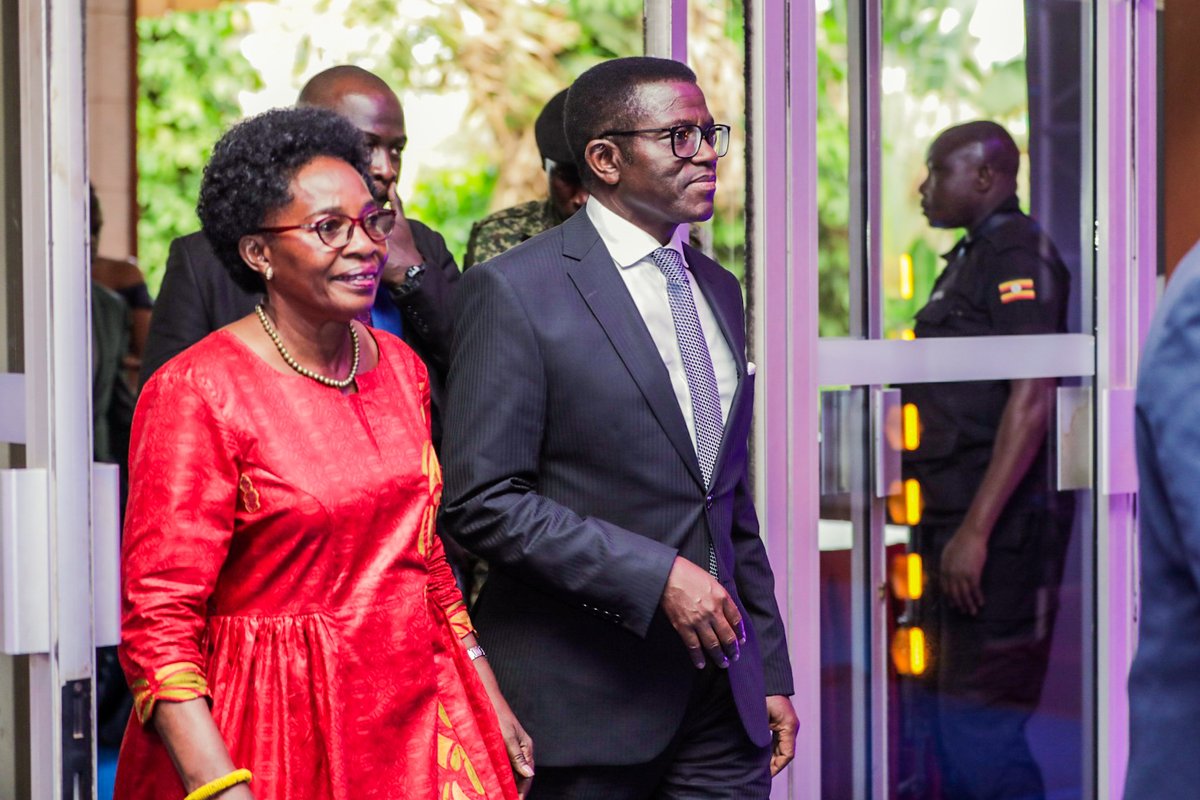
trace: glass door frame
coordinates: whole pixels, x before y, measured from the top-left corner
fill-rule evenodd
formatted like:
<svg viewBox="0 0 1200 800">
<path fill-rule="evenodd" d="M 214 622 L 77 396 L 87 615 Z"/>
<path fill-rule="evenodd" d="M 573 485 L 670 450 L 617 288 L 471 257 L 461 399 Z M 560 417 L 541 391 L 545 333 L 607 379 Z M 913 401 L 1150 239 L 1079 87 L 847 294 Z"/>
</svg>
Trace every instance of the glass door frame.
<svg viewBox="0 0 1200 800">
<path fill-rule="evenodd" d="M 40 489 L 14 498 L 4 513 L 36 506 L 45 528 L 20 530 L 22 540 L 45 537 L 45 560 L 31 566 L 46 570 L 46 597 L 21 597 L 24 607 L 40 611 L 22 621 L 47 646 L 27 645 L 29 725 L 15 731 L 17 749 L 28 770 L 31 797 L 59 800 L 95 797 L 93 584 L 92 539 L 91 337 L 85 105 L 83 20 L 79 4 L 54 0 L 20 0 L 17 8 L 20 102 L 17 110 L 21 159 L 20 196 L 22 243 L 24 373 L 6 373 L 0 407 L 6 443 L 25 445 L 24 474 L 34 476 Z M 0 604 L 16 602 L 17 587 L 0 587 Z"/>
</svg>

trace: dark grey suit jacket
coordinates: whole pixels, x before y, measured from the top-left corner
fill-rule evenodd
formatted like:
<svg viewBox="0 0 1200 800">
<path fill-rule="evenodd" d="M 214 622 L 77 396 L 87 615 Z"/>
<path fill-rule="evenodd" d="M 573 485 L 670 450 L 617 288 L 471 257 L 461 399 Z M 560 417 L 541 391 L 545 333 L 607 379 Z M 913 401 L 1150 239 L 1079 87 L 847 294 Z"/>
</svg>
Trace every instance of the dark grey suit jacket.
<svg viewBox="0 0 1200 800">
<path fill-rule="evenodd" d="M 208 334 L 252 312 L 261 295 L 241 289 L 231 278 L 201 231 L 176 239 L 171 243 L 165 275 L 154 307 L 140 378 L 143 385 L 162 364 Z M 409 219 L 414 242 L 427 268 L 417 290 L 402 296 L 392 293 L 403 315 L 405 340 L 424 361 L 430 372 L 432 393 L 437 398 L 444 383 L 452 329 L 451 306 L 452 285 L 459 277 L 459 270 L 441 235 L 419 222 Z"/>
<path fill-rule="evenodd" d="M 1140 497 L 1139 506 L 1141 593 L 1138 648 L 1129 679 L 1130 751 L 1125 798 L 1131 800 L 1195 797 L 1200 788 L 1200 741 L 1196 738 L 1200 717 L 1200 245 L 1187 255 L 1174 272 L 1148 336 L 1139 370 L 1136 400 L 1136 436 Z"/>
<path fill-rule="evenodd" d="M 459 286 L 445 422 L 443 530 L 489 562 L 492 573 L 472 614 L 506 697 L 535 740 L 539 765 L 638 764 L 659 755 L 679 726 L 697 672 L 658 605 L 676 553 L 706 566 L 709 535 L 715 544 L 721 584 L 733 595 L 746 621 L 747 645 L 728 671 L 740 716 L 751 738 L 760 745 L 769 742 L 764 695 L 793 692 L 785 638 L 747 481 L 747 443 L 753 403 L 753 376 L 747 374 L 741 293 L 736 278 L 699 252 L 687 247 L 686 256 L 733 352 L 739 377 L 711 490 L 706 494 L 692 441 L 660 355 L 605 246 L 584 212 L 465 274 Z"/>
</svg>

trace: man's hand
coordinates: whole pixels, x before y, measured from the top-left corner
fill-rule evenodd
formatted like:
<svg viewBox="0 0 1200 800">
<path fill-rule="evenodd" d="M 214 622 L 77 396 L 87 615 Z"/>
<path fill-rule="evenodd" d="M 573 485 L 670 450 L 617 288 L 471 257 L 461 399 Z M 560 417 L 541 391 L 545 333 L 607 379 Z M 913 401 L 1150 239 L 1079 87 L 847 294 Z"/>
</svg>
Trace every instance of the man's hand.
<svg viewBox="0 0 1200 800">
<path fill-rule="evenodd" d="M 795 752 L 795 739 L 798 728 L 798 718 L 794 710 L 789 697 L 782 695 L 773 695 L 766 698 L 769 727 L 773 735 L 770 773 L 773 778 L 793 760 Z"/>
<path fill-rule="evenodd" d="M 402 203 L 397 193 L 396 184 L 393 183 L 388 192 L 390 208 L 396 213 L 396 223 L 388 237 L 388 258 L 382 274 L 382 282 L 391 286 L 397 286 L 405 281 L 407 268 L 422 263 L 423 259 L 415 245 L 410 225 L 404 213 Z"/>
<path fill-rule="evenodd" d="M 719 668 L 726 668 L 740 657 L 740 645 L 745 643 L 745 634 L 740 613 L 731 597 L 707 571 L 681 557 L 676 557 L 667 579 L 661 603 L 664 613 L 681 637 L 696 668 L 703 669 L 706 664 L 705 653 Z"/>
<path fill-rule="evenodd" d="M 987 537 L 969 528 L 961 527 L 947 543 L 941 556 L 940 575 L 942 590 L 956 608 L 974 617 L 985 603 L 981 585 L 982 573 L 986 562 L 987 552 Z"/>
</svg>

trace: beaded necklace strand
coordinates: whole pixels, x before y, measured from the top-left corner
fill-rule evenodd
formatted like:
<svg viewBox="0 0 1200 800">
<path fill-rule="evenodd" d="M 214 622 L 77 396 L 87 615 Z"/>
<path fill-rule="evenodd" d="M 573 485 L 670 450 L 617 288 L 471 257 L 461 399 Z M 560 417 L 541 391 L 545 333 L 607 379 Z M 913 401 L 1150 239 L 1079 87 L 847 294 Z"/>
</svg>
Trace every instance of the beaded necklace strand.
<svg viewBox="0 0 1200 800">
<path fill-rule="evenodd" d="M 348 375 L 345 379 L 339 380 L 321 375 L 300 365 L 287 349 L 283 343 L 277 331 L 271 323 L 264 311 L 261 302 L 255 306 L 255 311 L 264 329 L 274 344 L 277 350 L 286 363 L 299 374 L 332 388 L 343 389 L 351 385 L 354 381 L 358 371 L 360 351 L 358 336 L 352 322 L 349 327 L 353 351 L 351 367 Z"/>
</svg>

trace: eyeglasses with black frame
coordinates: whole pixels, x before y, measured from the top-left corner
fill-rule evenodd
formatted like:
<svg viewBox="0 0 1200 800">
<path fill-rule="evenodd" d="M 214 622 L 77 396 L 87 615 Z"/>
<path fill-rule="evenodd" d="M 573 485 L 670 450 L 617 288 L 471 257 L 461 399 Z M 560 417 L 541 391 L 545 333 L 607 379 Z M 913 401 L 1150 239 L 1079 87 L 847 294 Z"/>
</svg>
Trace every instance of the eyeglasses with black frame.
<svg viewBox="0 0 1200 800">
<path fill-rule="evenodd" d="M 383 242 L 395 227 L 396 213 L 388 209 L 371 209 L 356 217 L 340 214 L 330 214 L 310 223 L 286 226 L 264 227 L 257 229 L 263 233 L 281 233 L 294 230 L 303 230 L 315 233 L 324 245 L 338 250 L 350 244 L 355 226 L 361 226 L 368 238 L 375 242 Z"/>
<path fill-rule="evenodd" d="M 728 153 L 731 131 L 731 126 L 724 124 L 714 124 L 706 128 L 695 124 L 684 124 L 665 128 L 618 131 L 610 130 L 601 134 L 600 138 L 622 135 L 633 135 L 657 133 L 666 133 L 670 135 L 672 153 L 678 158 L 687 159 L 694 158 L 700 150 L 702 141 L 707 141 L 713 148 L 718 158 Z"/>
</svg>

